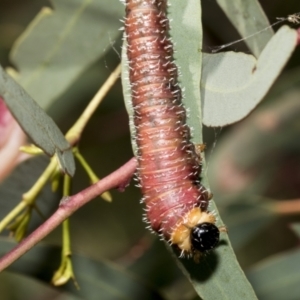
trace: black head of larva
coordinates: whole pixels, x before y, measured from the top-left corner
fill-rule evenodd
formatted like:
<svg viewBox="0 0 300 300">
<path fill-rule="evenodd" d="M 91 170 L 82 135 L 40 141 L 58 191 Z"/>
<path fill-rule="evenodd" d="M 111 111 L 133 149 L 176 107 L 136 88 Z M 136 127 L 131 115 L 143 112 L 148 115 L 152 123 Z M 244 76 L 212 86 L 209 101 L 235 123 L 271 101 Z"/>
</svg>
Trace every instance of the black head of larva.
<svg viewBox="0 0 300 300">
<path fill-rule="evenodd" d="M 191 233 L 190 237 L 193 250 L 197 250 L 201 252 L 205 252 L 206 251 L 211 250 L 216 247 L 219 241 L 220 232 L 217 226 L 216 227 L 213 223 L 205 222 L 197 225 L 191 229 Z"/>
</svg>

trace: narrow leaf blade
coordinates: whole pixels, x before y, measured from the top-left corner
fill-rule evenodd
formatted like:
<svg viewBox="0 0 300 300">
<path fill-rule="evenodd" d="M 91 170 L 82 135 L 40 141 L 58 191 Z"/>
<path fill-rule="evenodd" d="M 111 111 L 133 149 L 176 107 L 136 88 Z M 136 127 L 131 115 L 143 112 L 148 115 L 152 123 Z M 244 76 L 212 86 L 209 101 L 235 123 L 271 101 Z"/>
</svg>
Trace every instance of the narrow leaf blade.
<svg viewBox="0 0 300 300">
<path fill-rule="evenodd" d="M 27 92 L 6 73 L 0 65 L 0 94 L 3 98 L 11 112 L 14 116 L 20 125 L 36 145 L 45 151 L 50 156 L 57 154 L 63 172 L 73 176 L 75 172 L 75 164 L 71 147 L 55 123 L 38 105 L 27 93 Z"/>
<path fill-rule="evenodd" d="M 207 126 L 225 126 L 231 124 L 240 120 L 247 116 L 258 104 L 266 94 L 288 60 L 296 46 L 297 36 L 297 32 L 287 26 L 283 26 L 270 41 L 265 48 L 257 61 L 253 56 L 240 53 L 228 52 L 210 55 L 210 54 L 204 55 L 201 85 L 201 91 L 203 103 L 203 123 Z"/>
<path fill-rule="evenodd" d="M 253 197 L 248 198 L 244 195 L 240 195 L 239 199 L 225 206 L 222 210 L 222 215 L 225 222 L 229 229 L 229 235 L 232 243 L 235 249 L 239 249 L 252 239 L 257 233 L 261 231 L 274 220 L 276 216 L 272 209 L 268 209 L 266 201 L 262 204 L 259 198 L 254 201 Z"/>
<path fill-rule="evenodd" d="M 258 57 L 268 42 L 272 37 L 274 33 L 264 12 L 260 4 L 257 0 L 248 1 L 238 0 L 233 1 L 223 0 L 217 0 L 217 2 L 232 23 L 243 38 L 250 36 L 256 33 L 260 33 L 251 38 L 245 39 L 245 42 L 256 57 Z"/>
<path fill-rule="evenodd" d="M 109 300 L 120 299 L 164 299 L 156 289 L 145 282 L 141 280 L 132 273 L 117 265 L 111 262 L 103 260 L 95 260 L 82 255 L 72 254 L 72 259 L 73 267 L 77 281 L 80 286 L 80 290 L 77 290 L 72 283 L 61 287 L 61 289 L 84 299 L 94 300 L 103 299 Z M 54 272 L 61 258 L 61 248 L 50 246 L 45 244 L 41 244 L 33 248 L 12 265 L 9 268 L 10 271 L 18 272 L 20 274 L 25 274 L 46 282 L 50 282 Z M 0 255 L 2 255 L 11 249 L 14 244 L 7 239 L 0 238 Z"/>
<path fill-rule="evenodd" d="M 247 273 L 249 279 L 255 288 L 260 299 L 269 300 L 291 300 L 298 299 L 300 294 L 300 275 L 299 270 L 300 252 L 299 250 L 284 253 L 265 260 L 257 265 L 252 270 Z"/>
<path fill-rule="evenodd" d="M 5 271 L 0 274 L 0 283 L 1 299 L 12 299 L 16 300 L 31 299 L 31 300 L 36 299 L 51 300 L 49 299 L 62 300 L 83 300 L 76 295 L 74 295 L 61 291 L 44 283 L 37 279 L 32 278 L 12 272 Z"/>
<path fill-rule="evenodd" d="M 173 21 L 171 24 L 171 35 L 175 42 L 177 52 L 175 58 L 181 72 L 180 80 L 185 96 L 183 100 L 184 104 L 189 110 L 188 124 L 193 128 L 193 142 L 196 144 L 202 144 L 202 123 L 201 102 L 199 90 L 201 71 L 201 60 L 202 36 L 201 13 L 200 3 L 195 0 L 184 3 L 179 0 L 171 0 L 170 17 Z M 179 265 L 191 282 L 199 296 L 205 300 L 212 300 L 217 298 L 230 300 L 243 298 L 251 300 L 257 299 L 253 290 L 238 263 L 232 248 L 227 234 L 222 234 L 219 247 L 207 255 L 202 257 L 198 265 L 192 260 L 185 260 L 178 259 L 178 253 L 174 252 Z M 222 225 L 222 220 L 214 203 L 211 199 L 210 210 L 215 211 L 219 225 Z M 202 182 L 205 187 L 209 189 L 209 184 L 205 173 L 202 176 Z M 203 169 L 206 169 L 204 164 Z"/>
<path fill-rule="evenodd" d="M 120 34 L 118 30 L 120 26 L 119 20 L 123 14 L 123 6 L 121 2 L 117 0 L 103 0 L 99 1 L 91 0 L 52 0 L 53 9 L 48 7 L 44 8 L 40 12 L 14 44 L 10 57 L 17 71 L 10 69 L 10 73 L 26 90 L 39 104 L 43 109 L 47 109 L 78 77 L 84 70 L 102 56 Z"/>
</svg>

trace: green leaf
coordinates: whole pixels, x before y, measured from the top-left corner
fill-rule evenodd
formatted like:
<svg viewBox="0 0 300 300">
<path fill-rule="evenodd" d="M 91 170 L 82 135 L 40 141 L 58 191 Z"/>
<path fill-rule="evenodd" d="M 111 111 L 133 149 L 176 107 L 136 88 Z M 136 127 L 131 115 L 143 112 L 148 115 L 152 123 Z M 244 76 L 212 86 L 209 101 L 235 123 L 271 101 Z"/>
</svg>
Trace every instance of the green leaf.
<svg viewBox="0 0 300 300">
<path fill-rule="evenodd" d="M 170 14 L 170 18 L 174 20 L 171 25 L 171 34 L 175 42 L 175 49 L 177 52 L 175 58 L 181 72 L 180 80 L 185 94 L 183 101 L 189 110 L 188 124 L 194 129 L 193 134 L 193 142 L 196 144 L 202 144 L 201 111 L 201 107 L 199 85 L 201 73 L 201 52 L 202 44 L 201 27 L 201 10 L 199 1 L 193 1 L 183 2 L 179 0 L 171 1 Z M 204 300 L 215 299 L 217 294 L 220 299 L 257 299 L 251 286 L 245 276 L 237 261 L 229 240 L 227 234 L 221 236 L 221 242 L 218 248 L 209 254 L 202 257 L 199 264 L 191 260 L 179 260 L 177 251 L 174 253 L 179 265 L 183 270 L 184 273 L 191 282 L 199 296 Z M 211 201 L 210 209 L 216 212 L 217 218 L 221 226 L 222 222 L 215 205 L 212 200 Z M 203 173 L 202 180 L 205 187 L 209 188 L 207 177 Z M 204 164 L 203 169 L 206 169 Z"/>
<path fill-rule="evenodd" d="M 191 299 L 178 294 L 179 291 L 184 292 L 184 289 L 192 294 L 193 289 L 190 283 L 178 267 L 170 252 L 166 249 L 165 244 L 155 237 L 151 236 L 153 238 L 153 242 L 144 252 L 142 256 L 137 259 L 133 261 L 131 265 L 128 265 L 127 269 L 143 278 L 145 278 L 153 285 L 159 287 L 159 289 L 163 291 L 167 299 Z"/>
<path fill-rule="evenodd" d="M 248 198 L 240 194 L 240 197 L 236 197 L 236 201 L 226 206 L 225 209 L 222 209 L 222 216 L 227 227 L 228 225 L 230 239 L 235 249 L 241 248 L 246 243 L 260 231 L 268 225 L 274 220 L 276 216 L 272 209 L 268 209 L 267 200 L 263 199 L 264 201 L 260 198 L 256 198 L 252 196 Z"/>
<path fill-rule="evenodd" d="M 45 156 L 38 156 L 26 160 L 21 163 L 13 170 L 11 174 L 0 183 L 0 219 L 3 219 L 21 200 L 23 194 L 31 188 L 48 164 L 50 160 Z M 39 209 L 43 212 L 44 215 L 50 215 L 57 207 L 57 205 L 62 195 L 54 194 L 51 190 L 49 183 L 41 192 L 38 197 L 38 199 L 43 199 L 38 204 Z M 30 227 L 30 231 L 43 221 L 40 215 L 33 214 L 32 219 L 32 223 Z"/>
<path fill-rule="evenodd" d="M 299 286 L 300 278 L 299 266 L 300 256 L 300 250 L 295 250 L 297 251 L 288 252 L 269 258 L 258 264 L 251 271 L 247 272 L 248 278 L 255 288 L 259 299 L 270 300 L 292 300 L 299 299 L 300 291 L 300 284 Z"/>
<path fill-rule="evenodd" d="M 205 300 L 208 299 L 236 300 L 245 299 L 253 300 L 257 298 L 253 290 L 244 273 L 238 264 L 236 257 L 229 243 L 227 238 L 221 237 L 221 242 L 217 249 L 205 255 L 198 264 L 191 260 L 183 260 L 179 263 L 185 265 L 183 271 L 185 274 L 191 281 L 195 289 L 200 297 Z"/>
<path fill-rule="evenodd" d="M 125 270 L 119 266 L 107 261 L 97 261 L 80 255 L 72 254 L 73 269 L 80 288 L 79 292 L 72 283 L 60 288 L 65 291 L 70 292 L 85 299 L 94 300 L 100 300 L 133 299 L 163 299 L 159 292 L 146 283 L 134 276 L 134 274 Z M 52 276 L 55 269 L 59 263 L 61 255 L 61 251 L 58 247 L 54 247 L 43 244 L 35 247 L 12 265 L 9 270 L 37 278 L 46 282 L 50 282 Z M 0 237 L 0 252 L 1 256 L 10 249 L 14 245 L 8 240 Z"/>
<path fill-rule="evenodd" d="M 73 176 L 75 172 L 75 163 L 71 147 L 55 123 L 39 106 L 26 92 L 25 90 L 8 75 L 6 73 L 0 65 L 0 93 L 9 109 L 22 128 L 37 146 L 44 150 L 50 157 L 56 154 L 63 172 Z"/>
<path fill-rule="evenodd" d="M 18 73 L 14 70 L 9 71 L 16 79 L 37 102 L 45 109 L 73 83 L 84 70 L 102 56 L 119 34 L 118 28 L 121 26 L 119 19 L 123 16 L 124 7 L 119 0 L 52 0 L 53 9 L 48 7 L 41 10 L 41 11 L 15 43 L 11 53 L 11 60 L 17 69 Z"/>
<path fill-rule="evenodd" d="M 193 137 L 193 142 L 198 144 L 202 143 L 201 112 L 200 95 L 199 90 L 201 70 L 201 47 L 202 43 L 201 20 L 201 10 L 199 1 L 195 0 L 188 1 L 176 0 L 171 0 L 169 10 L 169 18 L 173 20 L 171 24 L 171 35 L 174 42 L 175 40 L 175 49 L 176 53 L 175 60 L 181 71 L 180 82 L 181 87 L 184 88 L 184 100 L 185 106 L 189 108 L 189 113 L 188 124 L 194 128 Z M 178 253 L 174 251 L 173 254 L 184 273 L 191 282 L 199 296 L 205 300 L 226 299 L 230 300 L 237 299 L 257 299 L 252 288 L 246 278 L 237 261 L 226 234 L 221 237 L 220 246 L 214 251 L 202 257 L 200 264 L 196 264 L 193 260 L 178 260 Z M 131 120 L 133 116 L 132 108 L 130 108 L 130 87 L 125 69 L 127 66 L 126 60 L 123 59 L 122 65 L 123 73 L 123 86 L 126 103 L 130 109 L 128 110 Z M 222 224 L 221 219 L 212 200 L 210 209 L 215 210 L 219 223 Z M 208 182 L 204 173 L 202 177 L 204 186 L 208 187 Z M 135 129 L 132 123 L 131 128 L 133 133 Z M 132 146 L 135 147 L 135 141 Z"/>
<path fill-rule="evenodd" d="M 129 126 L 131 139 L 131 143 L 134 155 L 136 156 L 137 154 L 137 147 L 135 139 L 136 133 L 135 127 L 133 121 L 133 117 L 134 113 L 132 104 L 131 99 L 131 87 L 129 79 L 128 64 L 127 53 L 126 55 L 127 49 L 127 43 L 125 38 L 124 40 L 122 50 L 122 59 L 121 66 L 122 64 L 121 73 L 122 87 L 125 106 L 129 116 Z"/>
<path fill-rule="evenodd" d="M 53 300 L 51 299 L 60 300 L 76 300 L 83 299 L 73 295 L 71 295 L 65 292 L 60 291 L 55 288 L 40 282 L 40 281 L 29 277 L 11 272 L 5 271 L 0 274 L 0 284 L 1 298 L 9 300 L 13 299 L 15 300 L 34 299 Z"/>
<path fill-rule="evenodd" d="M 196 144 L 202 144 L 202 139 L 201 116 L 202 114 L 200 92 L 199 94 L 199 85 L 201 77 L 202 59 L 201 51 L 202 47 L 202 35 L 201 12 L 200 2 L 199 4 L 197 0 L 189 1 L 172 0 L 169 9 L 169 17 L 171 20 L 171 36 L 175 44 L 174 47 L 175 52 L 174 57 L 180 71 L 179 78 L 180 85 L 183 91 L 183 102 L 188 109 L 188 118 L 187 123 L 193 130 L 193 142 Z"/>
<path fill-rule="evenodd" d="M 248 1 L 238 0 L 233 1 L 223 0 L 217 0 L 217 2 L 232 23 L 243 38 L 245 38 L 254 34 L 255 34 L 255 38 L 249 38 L 244 40 L 254 55 L 258 57 L 268 42 L 272 37 L 274 33 L 264 12 L 260 4 L 257 0 Z"/>
<path fill-rule="evenodd" d="M 203 75 L 201 81 L 201 93 L 203 101 L 203 123 L 208 126 L 224 126 L 238 121 L 247 116 L 258 104 L 266 94 L 288 60 L 296 46 L 297 32 L 287 26 L 283 26 L 270 41 L 265 48 L 257 61 L 253 56 L 240 53 L 228 52 L 210 55 L 209 53 L 203 56 Z"/>
<path fill-rule="evenodd" d="M 298 237 L 299 239 L 300 237 L 300 223 L 295 223 L 291 224 L 291 227 L 294 232 Z"/>
</svg>

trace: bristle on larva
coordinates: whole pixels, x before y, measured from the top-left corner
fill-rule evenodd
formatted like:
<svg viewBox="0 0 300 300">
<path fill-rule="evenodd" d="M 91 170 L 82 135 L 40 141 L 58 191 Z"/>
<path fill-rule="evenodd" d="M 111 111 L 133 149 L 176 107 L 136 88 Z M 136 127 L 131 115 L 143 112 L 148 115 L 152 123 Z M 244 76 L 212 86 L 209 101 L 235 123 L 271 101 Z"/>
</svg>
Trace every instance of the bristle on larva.
<svg viewBox="0 0 300 300">
<path fill-rule="evenodd" d="M 186 111 L 182 103 L 182 91 L 178 83 L 178 69 L 173 59 L 173 45 L 169 36 L 169 21 L 167 17 L 167 0 L 126 0 L 125 34 L 127 42 L 127 51 L 131 89 L 132 105 L 134 109 L 134 123 L 136 131 L 137 155 L 139 165 L 138 170 L 138 176 L 144 199 L 147 217 L 152 229 L 181 250 L 183 254 L 192 254 L 196 251 L 202 252 L 214 248 L 219 241 L 219 231 L 215 224 L 215 218 L 213 214 L 207 211 L 210 194 L 200 183 L 201 163 L 201 157 L 196 153 L 194 144 L 190 141 L 191 135 L 190 130 L 186 123 Z"/>
</svg>

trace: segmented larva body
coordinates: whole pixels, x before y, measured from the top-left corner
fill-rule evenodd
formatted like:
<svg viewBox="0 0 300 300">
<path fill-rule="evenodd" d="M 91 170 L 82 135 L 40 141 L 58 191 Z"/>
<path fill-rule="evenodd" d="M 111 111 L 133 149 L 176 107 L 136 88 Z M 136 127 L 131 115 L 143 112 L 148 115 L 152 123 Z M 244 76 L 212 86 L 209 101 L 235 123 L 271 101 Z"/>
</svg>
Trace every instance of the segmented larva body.
<svg viewBox="0 0 300 300">
<path fill-rule="evenodd" d="M 190 140 L 190 130 L 186 123 L 186 111 L 181 101 L 182 95 L 178 82 L 178 70 L 173 60 L 173 46 L 169 36 L 169 22 L 166 14 L 167 2 L 163 0 L 126 0 L 125 34 L 127 41 L 127 53 L 129 65 L 129 75 L 131 86 L 132 103 L 134 111 L 134 123 L 136 130 L 136 136 L 139 179 L 147 212 L 147 218 L 153 230 L 163 236 L 167 241 L 178 246 L 185 253 L 192 253 L 196 250 L 203 251 L 213 248 L 219 240 L 219 231 L 215 224 L 215 216 L 207 211 L 209 199 L 209 194 L 201 184 L 199 180 L 201 169 L 201 160 Z"/>
</svg>

